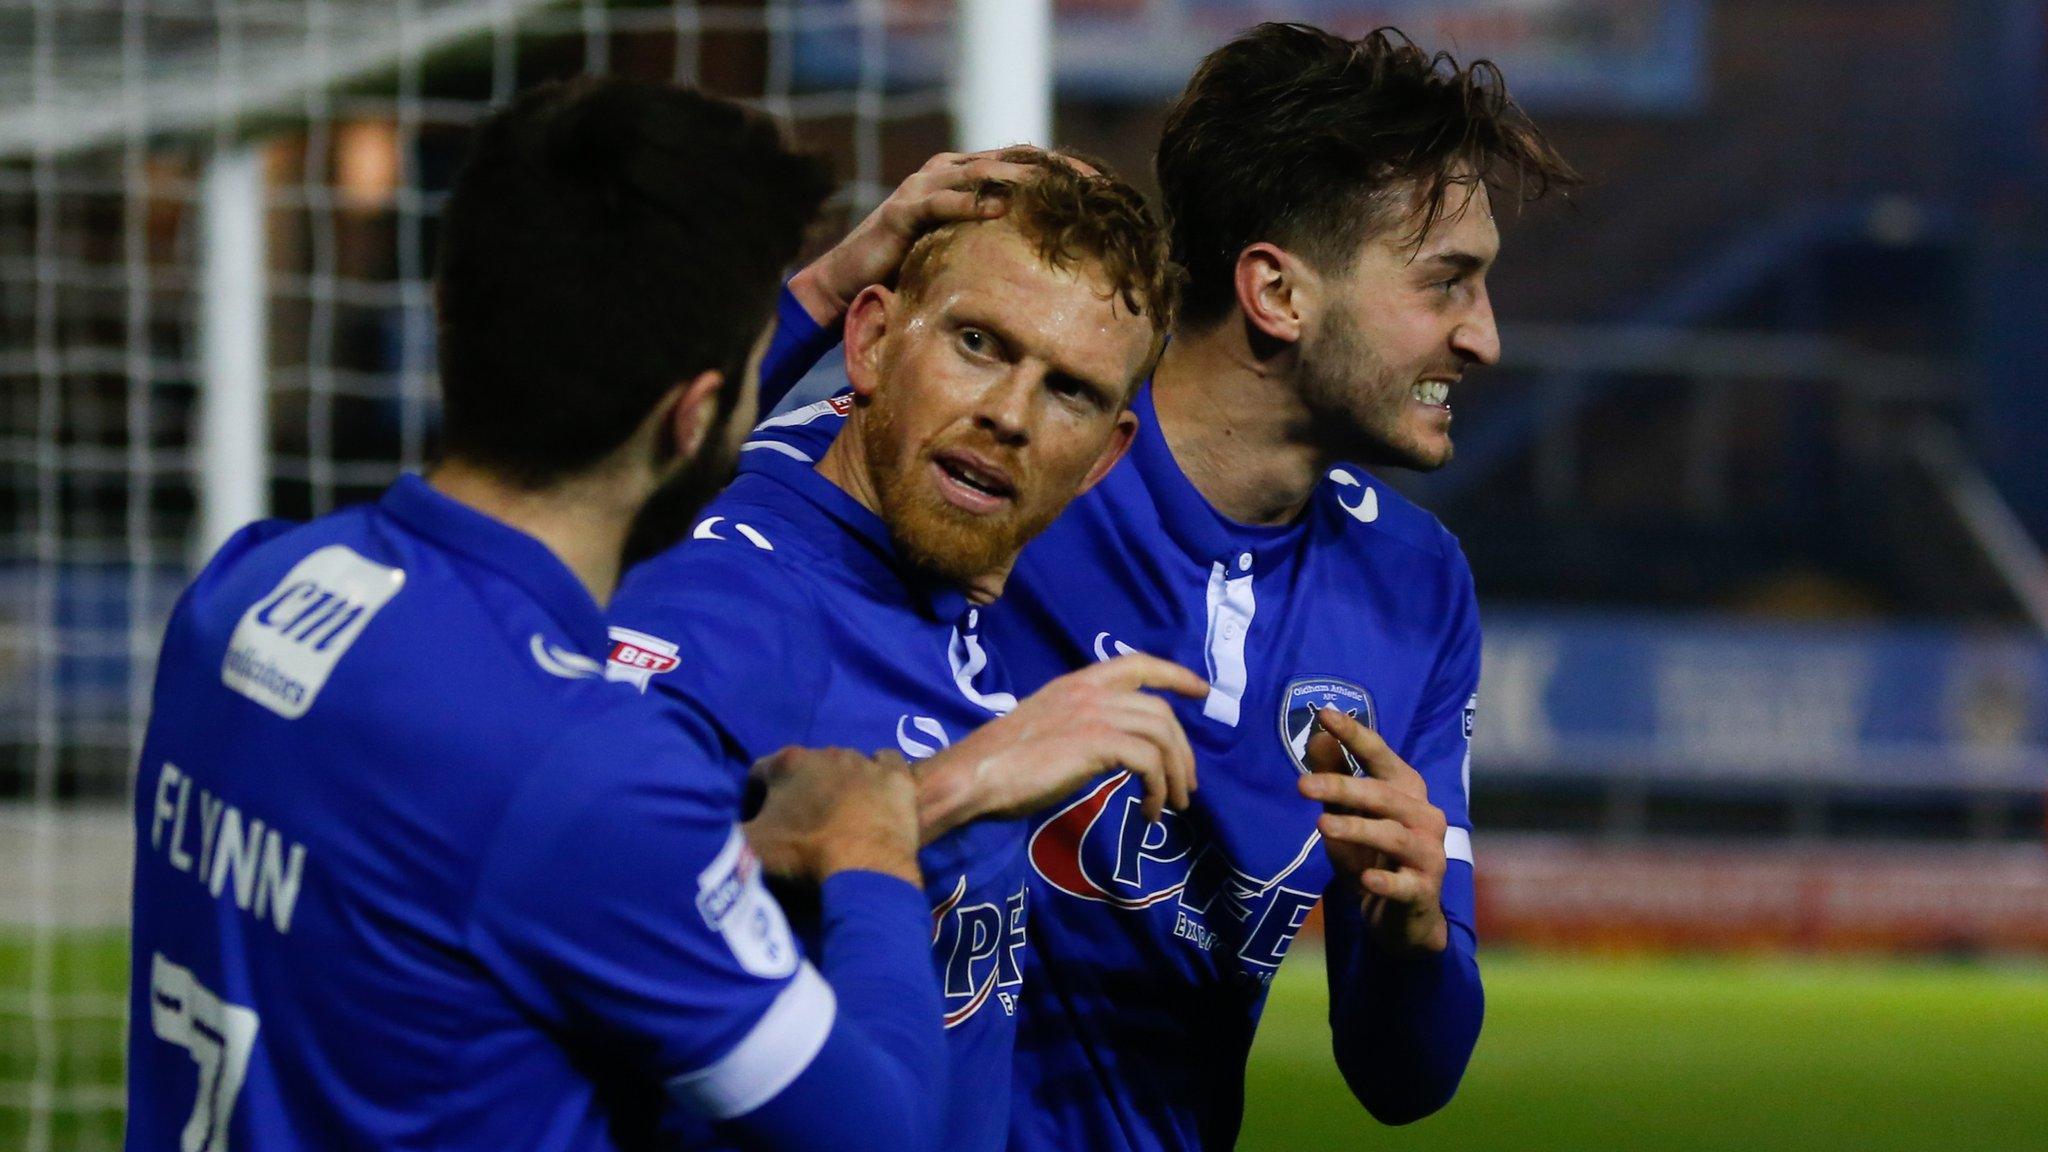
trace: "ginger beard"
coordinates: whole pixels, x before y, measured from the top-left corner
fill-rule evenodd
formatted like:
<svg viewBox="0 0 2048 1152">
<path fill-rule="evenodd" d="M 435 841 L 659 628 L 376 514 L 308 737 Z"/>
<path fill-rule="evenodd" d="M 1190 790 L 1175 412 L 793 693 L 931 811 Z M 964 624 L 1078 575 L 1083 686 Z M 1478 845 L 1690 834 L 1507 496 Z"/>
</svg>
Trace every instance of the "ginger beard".
<svg viewBox="0 0 2048 1152">
<path fill-rule="evenodd" d="M 1155 349 L 1153 321 L 1130 310 L 1091 265 L 1066 270 L 1046 261 L 1035 241 L 1000 221 L 972 225 L 954 235 L 927 277 L 900 292 L 874 286 L 857 298 L 848 318 L 848 364 L 857 404 L 849 426 L 817 467 L 884 520 L 904 563 L 981 596 L 997 596 L 1020 550 L 1126 449 L 1137 422 L 1126 408 L 1132 386 Z"/>
<path fill-rule="evenodd" d="M 969 427 L 920 445 L 909 444 L 901 432 L 894 390 L 883 388 L 860 411 L 864 460 L 881 515 L 899 552 L 908 563 L 953 584 L 967 585 L 990 573 L 1006 572 L 1026 543 L 1050 524 L 1075 494 L 1085 476 L 1085 469 L 1070 477 L 1038 476 L 1017 450 Z M 940 454 L 950 449 L 967 449 L 1006 470 L 1016 490 L 1004 511 L 978 514 L 956 507 L 941 497 L 925 479 Z M 884 356 L 884 376 L 897 369 L 893 356 Z"/>
</svg>

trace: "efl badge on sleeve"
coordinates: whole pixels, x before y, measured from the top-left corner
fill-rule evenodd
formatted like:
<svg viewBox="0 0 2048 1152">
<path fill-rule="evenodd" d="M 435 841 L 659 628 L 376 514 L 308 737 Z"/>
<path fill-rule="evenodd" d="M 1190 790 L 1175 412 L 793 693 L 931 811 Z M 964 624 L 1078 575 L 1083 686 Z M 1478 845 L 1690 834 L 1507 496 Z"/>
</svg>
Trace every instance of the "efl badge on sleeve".
<svg viewBox="0 0 2048 1152">
<path fill-rule="evenodd" d="M 1280 734 L 1297 769 L 1304 773 L 1309 771 L 1305 759 L 1310 738 L 1319 726 L 1316 717 L 1320 709 L 1327 707 L 1335 709 L 1377 730 L 1376 709 L 1370 693 L 1365 689 L 1348 681 L 1327 677 L 1305 677 L 1292 680 L 1283 694 L 1280 719 Z M 1354 775 L 1365 776 L 1365 771 L 1347 749 L 1344 755 Z"/>
</svg>

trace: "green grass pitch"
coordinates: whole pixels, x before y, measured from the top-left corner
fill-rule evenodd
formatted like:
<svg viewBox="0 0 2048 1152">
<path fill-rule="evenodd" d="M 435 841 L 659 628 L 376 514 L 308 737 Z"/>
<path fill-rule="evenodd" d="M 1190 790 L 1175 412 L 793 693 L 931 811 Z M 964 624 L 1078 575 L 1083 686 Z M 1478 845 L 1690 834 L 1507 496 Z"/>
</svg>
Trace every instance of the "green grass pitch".
<svg viewBox="0 0 2048 1152">
<path fill-rule="evenodd" d="M 1254 1053 L 1242 1148 L 1255 1152 L 1312 1152 L 1325 1149 L 1544 1150 L 1793 1150 L 2037 1152 L 2048 1148 L 2048 966 L 1717 959 L 1616 959 L 1498 954 L 1487 957 L 1488 1027 L 1459 1097 L 1444 1113 L 1404 1129 L 1382 1129 L 1350 1101 L 1328 1053 L 1319 957 L 1304 950 L 1279 975 Z M 121 1116 L 104 1101 L 118 1087 L 123 1024 L 103 1011 L 125 982 L 125 948 L 119 933 L 73 933 L 54 941 L 55 1052 L 43 1049 L 41 1065 L 62 1096 L 84 1087 L 84 1104 L 52 1117 L 51 1149 L 99 1152 L 120 1147 Z M 25 936 L 0 934 L 0 1150 L 27 1145 L 26 1085 L 38 1074 L 38 1033 L 26 1013 L 31 949 Z"/>
<path fill-rule="evenodd" d="M 1330 1057 L 1318 957 L 1298 955 L 1283 970 L 1258 1037 L 1249 1080 L 1243 1149 L 1272 1152 L 1344 1148 L 1478 1152 L 1764 1150 L 2039 1152 L 2048 1149 L 2048 967 L 1762 959 L 1644 960 L 1498 954 L 1481 958 L 1489 994 L 1486 1027 L 1458 1097 L 1439 1115 L 1400 1129 L 1381 1129 L 1350 1101 Z"/>
</svg>

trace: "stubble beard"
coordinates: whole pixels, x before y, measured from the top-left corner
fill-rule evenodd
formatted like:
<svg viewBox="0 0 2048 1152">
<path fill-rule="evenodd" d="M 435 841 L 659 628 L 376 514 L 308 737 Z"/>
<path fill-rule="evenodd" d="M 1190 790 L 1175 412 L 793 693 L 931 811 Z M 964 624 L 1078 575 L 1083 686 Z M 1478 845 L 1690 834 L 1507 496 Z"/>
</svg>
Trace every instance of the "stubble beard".
<svg viewBox="0 0 2048 1152">
<path fill-rule="evenodd" d="M 1406 426 L 1414 379 L 1391 370 L 1344 315 L 1334 311 L 1323 315 L 1312 354 L 1301 358 L 1299 394 L 1311 417 L 1311 434 L 1329 459 L 1431 472 L 1449 463 L 1453 454 L 1448 440 L 1440 456 L 1419 443 Z"/>
<path fill-rule="evenodd" d="M 656 555 L 679 543 L 704 507 L 730 483 L 736 471 L 739 450 L 729 433 L 732 416 L 729 412 L 706 434 L 698 455 L 657 488 L 635 517 L 622 553 L 622 571 Z"/>
</svg>

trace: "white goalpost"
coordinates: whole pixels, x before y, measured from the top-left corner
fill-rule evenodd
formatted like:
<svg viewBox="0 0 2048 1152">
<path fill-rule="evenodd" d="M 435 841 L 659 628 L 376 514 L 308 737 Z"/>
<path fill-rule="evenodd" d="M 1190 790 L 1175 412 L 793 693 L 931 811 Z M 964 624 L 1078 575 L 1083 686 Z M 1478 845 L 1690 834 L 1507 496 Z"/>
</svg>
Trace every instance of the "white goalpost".
<svg viewBox="0 0 2048 1152">
<path fill-rule="evenodd" d="M 959 0 L 952 85 L 956 146 L 962 151 L 978 151 L 1018 143 L 1052 144 L 1052 0 Z"/>
<path fill-rule="evenodd" d="M 115 1149 L 121 1144 L 129 794 L 162 626 L 185 580 L 229 533 L 264 515 L 306 518 L 367 498 L 431 453 L 435 418 L 430 273 L 439 210 L 468 127 L 518 91 L 544 79 L 610 73 L 672 79 L 750 101 L 787 122 L 801 144 L 831 159 L 844 183 L 834 206 L 849 223 L 934 150 L 1051 139 L 1050 1 L 873 0 L 0 0 L 0 581 L 0 1149 Z M 929 69 L 931 44 L 951 58 L 942 76 Z M 928 50 L 911 66 L 899 50 L 914 39 Z"/>
</svg>

